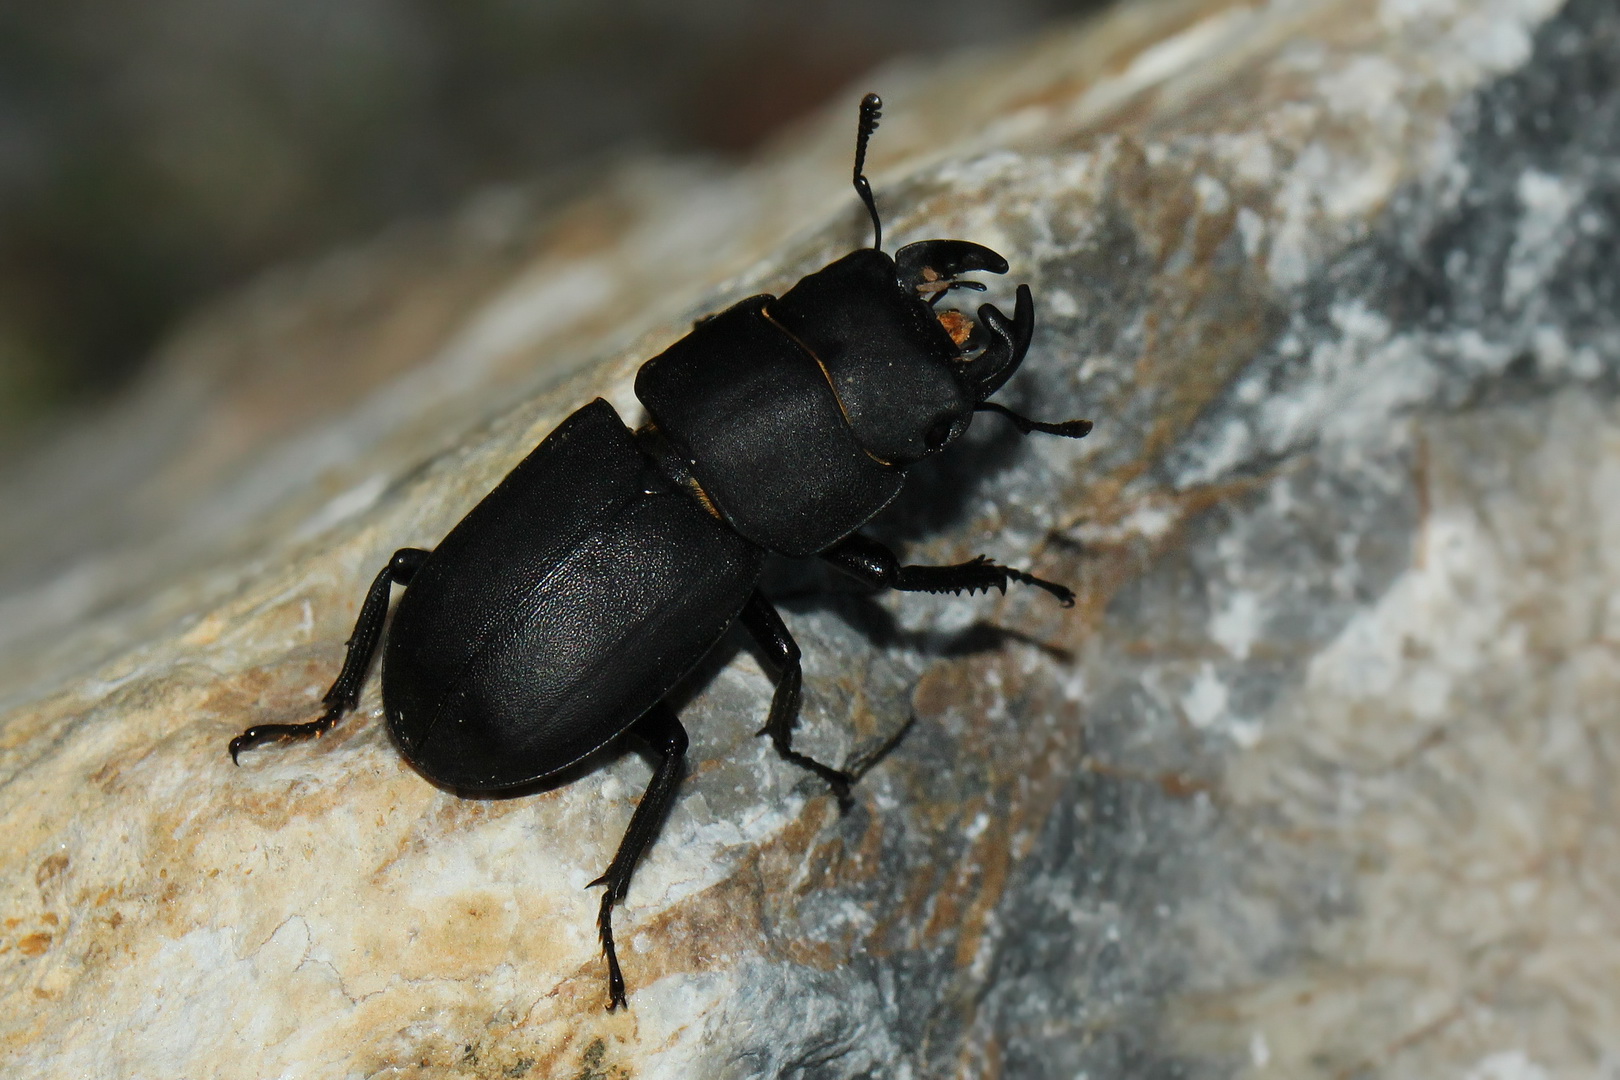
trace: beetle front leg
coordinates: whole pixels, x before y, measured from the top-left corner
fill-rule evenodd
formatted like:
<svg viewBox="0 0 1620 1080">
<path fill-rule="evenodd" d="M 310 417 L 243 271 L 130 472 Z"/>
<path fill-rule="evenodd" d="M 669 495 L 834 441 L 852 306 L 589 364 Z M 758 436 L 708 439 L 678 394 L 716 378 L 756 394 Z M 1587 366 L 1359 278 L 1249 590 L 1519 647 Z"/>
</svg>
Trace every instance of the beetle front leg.
<svg viewBox="0 0 1620 1080">
<path fill-rule="evenodd" d="M 236 764 L 241 751 L 268 740 L 299 739 L 322 735 L 333 727 L 343 714 L 355 706 L 386 618 L 392 584 L 407 585 L 429 554 L 428 550 L 407 548 L 398 550 L 376 577 L 369 589 L 354 630 L 347 644 L 346 658 L 339 675 L 322 700 L 327 709 L 318 720 L 297 724 L 270 724 L 253 726 L 231 740 L 228 750 Z"/>
<path fill-rule="evenodd" d="M 849 789 L 854 779 L 850 774 L 826 765 L 792 749 L 792 733 L 797 721 L 802 680 L 799 649 L 773 606 L 756 589 L 740 615 L 742 624 L 766 652 L 780 673 L 766 725 L 756 734 L 768 734 L 781 757 L 820 776 L 831 786 L 841 806 L 849 804 Z"/>
<path fill-rule="evenodd" d="M 613 860 L 606 872 L 587 886 L 606 885 L 598 916 L 599 935 L 609 971 L 610 1011 L 627 1004 L 625 984 L 616 953 L 611 920 L 613 906 L 625 898 L 638 859 L 650 844 L 674 796 L 681 775 L 688 738 L 674 711 L 665 703 L 659 702 L 634 723 L 629 731 L 646 742 L 660 757 L 660 761 L 633 815 Z"/>
<path fill-rule="evenodd" d="M 842 571 L 874 588 L 937 593 L 979 592 L 995 588 L 1004 593 L 1009 582 L 1014 581 L 1040 588 L 1057 598 L 1065 608 L 1074 604 L 1074 593 L 1063 585 L 1040 578 L 1018 569 L 997 564 L 982 556 L 963 563 L 944 566 L 905 565 L 885 546 L 857 532 L 822 553 L 821 557 Z"/>
</svg>

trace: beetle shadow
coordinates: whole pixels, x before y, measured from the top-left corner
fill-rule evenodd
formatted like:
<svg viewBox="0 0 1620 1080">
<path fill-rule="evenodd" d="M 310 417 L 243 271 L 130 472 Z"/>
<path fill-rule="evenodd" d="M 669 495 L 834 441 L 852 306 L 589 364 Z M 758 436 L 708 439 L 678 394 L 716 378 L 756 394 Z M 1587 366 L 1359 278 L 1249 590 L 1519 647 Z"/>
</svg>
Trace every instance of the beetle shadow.
<svg viewBox="0 0 1620 1080">
<path fill-rule="evenodd" d="M 949 532 L 965 523 L 971 515 L 971 507 L 988 488 L 993 488 L 997 478 L 1013 471 L 1023 458 L 1027 438 L 995 415 L 983 414 L 960 440 L 942 452 L 927 457 L 908 468 L 900 494 L 862 531 L 885 543 L 906 544 Z"/>
<path fill-rule="evenodd" d="M 831 614 L 861 635 L 876 648 L 907 648 L 932 658 L 955 659 L 1001 651 L 1009 644 L 1026 645 L 1059 662 L 1068 663 L 1076 659 L 1073 652 L 1020 630 L 980 619 L 955 630 L 913 630 L 902 626 L 890 610 L 878 602 L 877 595 L 834 588 L 821 591 L 790 591 L 777 594 L 775 601 L 780 608 L 799 614 L 820 610 Z"/>
<path fill-rule="evenodd" d="M 1036 649 L 1049 658 L 1066 663 L 1075 660 L 1073 652 L 1015 628 L 980 619 L 954 630 L 913 630 L 902 626 L 892 611 L 878 601 L 882 591 L 869 591 L 819 559 L 771 561 L 760 588 L 778 608 L 797 614 L 819 611 L 831 614 L 868 641 L 875 648 L 907 648 L 932 658 L 953 659 L 998 651 L 1010 644 L 1022 644 Z M 936 599 L 947 602 L 954 597 L 942 596 Z"/>
</svg>

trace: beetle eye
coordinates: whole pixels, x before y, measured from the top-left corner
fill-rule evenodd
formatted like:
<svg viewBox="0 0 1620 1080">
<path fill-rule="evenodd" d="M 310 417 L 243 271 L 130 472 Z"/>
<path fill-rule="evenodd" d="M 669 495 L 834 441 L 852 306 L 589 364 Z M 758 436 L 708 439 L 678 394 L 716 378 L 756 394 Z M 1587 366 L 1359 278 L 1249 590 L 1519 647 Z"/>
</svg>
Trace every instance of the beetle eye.
<svg viewBox="0 0 1620 1080">
<path fill-rule="evenodd" d="M 949 439 L 951 432 L 952 424 L 949 418 L 941 418 L 932 424 L 923 437 L 928 451 L 936 451 L 943 447 Z"/>
</svg>

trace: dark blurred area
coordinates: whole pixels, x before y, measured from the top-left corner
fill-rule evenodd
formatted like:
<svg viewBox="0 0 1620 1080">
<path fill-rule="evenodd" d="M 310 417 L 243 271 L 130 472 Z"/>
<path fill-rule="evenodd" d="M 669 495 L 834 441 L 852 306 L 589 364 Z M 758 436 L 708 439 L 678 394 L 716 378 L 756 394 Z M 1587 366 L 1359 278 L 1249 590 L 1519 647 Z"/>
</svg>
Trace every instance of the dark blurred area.
<svg viewBox="0 0 1620 1080">
<path fill-rule="evenodd" d="M 891 0 L 799 0 L 793 3 L 546 0 L 68 0 L 0 3 L 0 451 L 47 417 L 114 392 L 134 374 L 157 340 L 190 308 L 262 268 L 365 235 L 392 220 L 443 212 L 479 188 L 566 169 L 584 177 L 594 161 L 633 150 L 739 154 L 882 61 L 1025 35 L 1050 20 L 1102 7 L 1108 0 L 937 0 L 927 6 Z"/>
</svg>

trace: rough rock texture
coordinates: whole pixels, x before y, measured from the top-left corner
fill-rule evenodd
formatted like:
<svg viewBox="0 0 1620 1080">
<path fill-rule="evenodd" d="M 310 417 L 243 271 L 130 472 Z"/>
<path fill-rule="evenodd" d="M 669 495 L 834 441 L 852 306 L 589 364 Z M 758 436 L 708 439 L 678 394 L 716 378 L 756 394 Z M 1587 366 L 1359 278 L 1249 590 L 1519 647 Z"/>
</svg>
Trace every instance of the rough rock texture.
<svg viewBox="0 0 1620 1080">
<path fill-rule="evenodd" d="M 969 599 L 808 595 L 826 575 L 789 565 L 772 574 L 807 660 L 803 744 L 826 758 L 865 757 L 917 719 L 866 777 L 849 814 L 753 737 L 770 687 L 751 651 L 730 639 L 680 694 L 695 750 L 685 789 L 619 916 L 632 1010 L 606 1015 L 587 881 L 601 870 L 650 769 L 629 754 L 567 786 L 516 800 L 460 800 L 410 773 L 385 740 L 374 684 L 358 715 L 323 743 L 226 761 L 223 741 L 247 723 L 305 718 L 334 671 L 365 580 L 396 546 L 431 543 L 572 407 L 599 392 L 630 412 L 633 369 L 693 315 L 788 282 L 859 240 L 859 210 L 844 204 L 833 226 L 785 239 L 842 195 L 849 117 L 836 116 L 742 177 L 657 171 L 616 180 L 592 206 L 499 225 L 497 244 L 377 286 L 386 244 L 359 258 L 349 321 L 321 272 L 205 323 L 121 422 L 166 416 L 158 435 L 103 435 L 99 494 L 78 497 L 49 478 L 84 447 L 71 441 L 8 489 L 8 506 L 54 508 L 60 541 L 36 514 L 9 515 L 0 809 L 6 822 L 0 1040 L 7 1075 L 97 1077 L 1463 1077 L 1488 1080 L 1610 1076 L 1620 1059 L 1620 839 L 1615 822 L 1620 650 L 1620 14 L 1609 0 L 1214 0 L 1142 9 L 1023 50 L 895 76 L 875 162 L 893 241 L 962 235 L 1002 249 L 1041 301 L 1032 360 L 1002 397 L 1046 417 L 1094 416 L 1087 441 L 1023 440 L 989 420 L 915 480 L 876 530 L 924 562 L 984 552 L 1082 585 L 1082 603 L 1065 614 L 1037 594 Z M 316 401 L 274 377 L 207 375 L 209 351 L 292 340 L 314 327 L 289 369 L 331 387 Z M 374 376 L 329 372 L 346 340 Z"/>
</svg>

